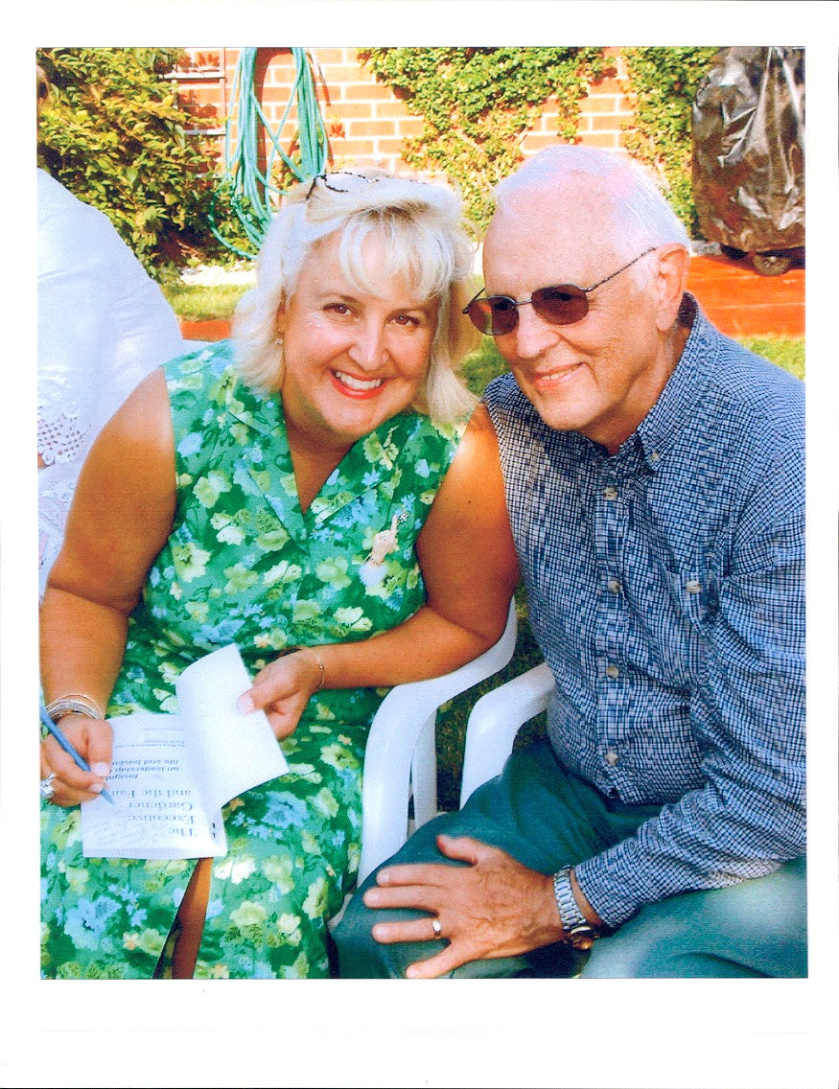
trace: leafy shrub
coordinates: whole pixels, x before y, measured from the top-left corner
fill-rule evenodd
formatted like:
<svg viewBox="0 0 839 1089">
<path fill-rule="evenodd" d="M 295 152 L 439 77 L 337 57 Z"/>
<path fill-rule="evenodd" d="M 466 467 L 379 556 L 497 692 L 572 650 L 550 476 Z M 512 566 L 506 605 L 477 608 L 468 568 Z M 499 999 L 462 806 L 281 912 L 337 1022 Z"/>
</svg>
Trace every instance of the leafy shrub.
<svg viewBox="0 0 839 1089">
<path fill-rule="evenodd" d="M 164 265 L 182 262 L 192 248 L 216 247 L 207 227 L 207 215 L 214 187 L 214 157 L 199 131 L 210 123 L 179 106 L 175 81 L 165 78 L 185 56 L 181 50 L 157 48 L 53 48 L 38 50 L 37 59 L 51 81 L 52 91 L 39 123 L 39 157 L 46 169 L 75 195 L 106 213 L 124 240 L 150 272 L 158 274 Z"/>
<path fill-rule="evenodd" d="M 421 135 L 406 142 L 403 159 L 417 168 L 444 171 L 462 190 L 469 216 L 481 228 L 485 227 L 491 213 L 490 188 L 521 162 L 521 139 L 552 95 L 559 104 L 558 140 L 576 141 L 580 102 L 589 81 L 601 74 L 609 63 L 601 48 L 511 47 L 507 48 L 373 48 L 359 51 L 378 78 L 392 88 L 425 123 Z M 627 134 L 627 148 L 637 159 L 655 166 L 666 187 L 666 196 L 693 238 L 699 234 L 692 194 L 691 171 L 691 109 L 695 91 L 718 47 L 623 48 L 636 98 L 634 124 Z"/>
</svg>

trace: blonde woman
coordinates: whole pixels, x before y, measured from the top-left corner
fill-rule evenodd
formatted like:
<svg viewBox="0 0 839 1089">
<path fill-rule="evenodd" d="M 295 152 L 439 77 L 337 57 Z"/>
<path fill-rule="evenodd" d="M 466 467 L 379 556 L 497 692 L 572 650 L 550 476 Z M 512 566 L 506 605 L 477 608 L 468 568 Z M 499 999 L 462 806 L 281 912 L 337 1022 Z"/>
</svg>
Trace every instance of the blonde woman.
<svg viewBox="0 0 839 1089">
<path fill-rule="evenodd" d="M 51 977 L 324 977 L 329 973 L 326 923 L 353 884 L 359 849 L 361 767 L 367 731 L 386 686 L 443 673 L 479 655 L 500 636 L 517 574 L 493 429 L 453 371 L 472 342 L 462 311 L 473 250 L 460 225 L 460 204 L 448 189 L 375 172 L 335 172 L 296 188 L 277 216 L 260 255 L 257 286 L 241 303 L 232 340 L 174 361 L 149 376 L 105 429 L 82 472 L 65 543 L 46 590 L 42 618 L 42 684 L 61 725 L 93 769 L 82 773 L 50 739 L 43 743 L 44 809 L 44 974 Z M 231 845 L 227 857 L 194 863 L 83 859 L 78 836 L 78 803 L 101 792 L 111 764 L 111 729 L 103 719 L 138 709 L 174 710 L 174 678 L 196 658 L 233 641 L 256 677 L 241 706 L 264 707 L 290 764 L 289 773 L 234 800 L 224 813 Z"/>
</svg>

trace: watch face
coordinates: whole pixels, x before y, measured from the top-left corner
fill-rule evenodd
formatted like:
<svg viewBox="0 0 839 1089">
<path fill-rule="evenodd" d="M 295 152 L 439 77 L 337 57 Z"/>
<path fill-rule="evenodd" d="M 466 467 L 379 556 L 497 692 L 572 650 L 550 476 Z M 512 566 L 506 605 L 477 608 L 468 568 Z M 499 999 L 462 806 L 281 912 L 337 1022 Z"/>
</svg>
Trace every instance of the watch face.
<svg viewBox="0 0 839 1089">
<path fill-rule="evenodd" d="M 570 929 L 567 933 L 568 935 L 568 943 L 575 949 L 586 951 L 591 948 L 597 936 L 595 929 L 589 923 L 583 923 Z"/>
</svg>

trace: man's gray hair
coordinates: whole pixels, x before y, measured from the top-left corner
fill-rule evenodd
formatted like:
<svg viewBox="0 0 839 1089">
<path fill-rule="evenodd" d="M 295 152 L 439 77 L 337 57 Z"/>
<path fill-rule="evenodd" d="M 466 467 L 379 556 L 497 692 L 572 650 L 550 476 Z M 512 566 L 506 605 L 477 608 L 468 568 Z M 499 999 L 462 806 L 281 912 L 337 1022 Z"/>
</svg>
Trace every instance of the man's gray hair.
<svg viewBox="0 0 839 1089">
<path fill-rule="evenodd" d="M 689 248 L 689 239 L 684 226 L 648 173 L 622 153 L 576 145 L 556 145 L 540 152 L 527 161 L 520 169 L 497 185 L 494 192 L 498 206 L 503 207 L 508 199 L 524 189 L 538 188 L 543 189 L 556 188 L 575 177 L 601 180 L 602 184 L 592 185 L 593 196 L 604 203 L 604 212 L 613 224 L 615 259 L 629 259 L 648 247 L 675 243 Z"/>
</svg>

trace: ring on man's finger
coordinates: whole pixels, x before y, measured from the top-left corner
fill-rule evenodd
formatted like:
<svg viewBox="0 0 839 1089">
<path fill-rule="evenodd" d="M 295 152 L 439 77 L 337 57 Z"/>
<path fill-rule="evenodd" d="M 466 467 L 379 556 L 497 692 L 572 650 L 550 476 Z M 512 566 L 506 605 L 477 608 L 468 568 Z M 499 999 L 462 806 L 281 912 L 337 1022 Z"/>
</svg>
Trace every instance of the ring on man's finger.
<svg viewBox="0 0 839 1089">
<path fill-rule="evenodd" d="M 440 938 L 442 934 L 442 925 L 439 917 L 434 917 L 432 920 L 432 928 L 435 938 Z"/>
<path fill-rule="evenodd" d="M 47 800 L 52 798 L 55 792 L 53 781 L 55 778 L 55 773 L 51 772 L 48 776 L 40 781 L 40 796 Z"/>
</svg>

